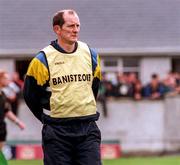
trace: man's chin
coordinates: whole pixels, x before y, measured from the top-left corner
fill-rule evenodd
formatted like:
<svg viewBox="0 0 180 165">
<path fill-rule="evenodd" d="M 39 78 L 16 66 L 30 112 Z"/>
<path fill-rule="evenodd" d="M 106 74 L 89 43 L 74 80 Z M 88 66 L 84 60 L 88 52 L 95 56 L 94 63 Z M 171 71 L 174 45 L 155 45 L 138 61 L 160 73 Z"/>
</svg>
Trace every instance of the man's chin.
<svg viewBox="0 0 180 165">
<path fill-rule="evenodd" d="M 73 40 L 71 40 L 70 43 L 73 44 L 77 42 L 79 40 L 75 39 Z"/>
</svg>

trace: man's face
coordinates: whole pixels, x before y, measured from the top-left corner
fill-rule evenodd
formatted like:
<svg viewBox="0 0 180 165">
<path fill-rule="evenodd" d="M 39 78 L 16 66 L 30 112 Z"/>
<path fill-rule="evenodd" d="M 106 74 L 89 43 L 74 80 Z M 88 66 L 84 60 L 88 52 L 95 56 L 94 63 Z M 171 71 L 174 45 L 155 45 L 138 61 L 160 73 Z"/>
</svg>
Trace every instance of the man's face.
<svg viewBox="0 0 180 165">
<path fill-rule="evenodd" d="M 60 35 L 61 40 L 65 43 L 71 44 L 75 43 L 78 39 L 78 34 L 80 30 L 80 22 L 78 16 L 75 14 L 64 13 L 64 20 L 65 22 L 62 27 L 60 27 L 59 35 Z"/>
</svg>

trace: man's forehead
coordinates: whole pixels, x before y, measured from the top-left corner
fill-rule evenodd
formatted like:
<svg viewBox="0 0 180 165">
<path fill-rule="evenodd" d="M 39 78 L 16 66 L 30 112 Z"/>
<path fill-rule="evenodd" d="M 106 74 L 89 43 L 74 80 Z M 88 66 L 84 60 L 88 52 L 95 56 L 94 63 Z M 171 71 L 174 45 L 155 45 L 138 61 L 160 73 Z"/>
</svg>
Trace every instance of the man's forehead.
<svg viewBox="0 0 180 165">
<path fill-rule="evenodd" d="M 65 23 L 70 24 L 80 24 L 79 17 L 76 15 L 64 15 L 64 19 Z"/>
</svg>

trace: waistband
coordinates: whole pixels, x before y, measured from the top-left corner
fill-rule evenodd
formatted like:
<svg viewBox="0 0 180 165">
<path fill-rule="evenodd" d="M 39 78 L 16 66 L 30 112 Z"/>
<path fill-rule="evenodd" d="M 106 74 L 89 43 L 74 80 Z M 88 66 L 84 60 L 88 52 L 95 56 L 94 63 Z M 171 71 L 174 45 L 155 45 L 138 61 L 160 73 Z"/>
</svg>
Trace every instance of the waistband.
<svg viewBox="0 0 180 165">
<path fill-rule="evenodd" d="M 42 119 L 42 123 L 45 124 L 73 124 L 74 122 L 78 123 L 76 122 L 86 122 L 97 121 L 99 119 L 100 113 L 98 112 L 95 114 L 86 116 L 78 117 L 61 118 L 56 118 L 50 117 L 50 112 L 51 111 L 47 112 L 49 110 L 45 110 L 45 112 L 43 109 Z"/>
</svg>

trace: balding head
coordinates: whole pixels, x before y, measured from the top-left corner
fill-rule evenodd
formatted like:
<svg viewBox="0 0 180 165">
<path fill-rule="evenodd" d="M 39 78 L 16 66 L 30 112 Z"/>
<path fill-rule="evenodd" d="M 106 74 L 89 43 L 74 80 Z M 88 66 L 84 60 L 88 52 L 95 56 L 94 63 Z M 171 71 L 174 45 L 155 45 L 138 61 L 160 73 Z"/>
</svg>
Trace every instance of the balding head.
<svg viewBox="0 0 180 165">
<path fill-rule="evenodd" d="M 53 19 L 53 23 L 52 21 L 53 25 L 54 28 L 55 25 L 59 25 L 61 28 L 64 23 L 65 22 L 64 17 L 65 14 L 74 15 L 78 16 L 76 12 L 74 10 L 70 9 L 64 9 L 66 10 L 61 10 L 54 14 Z"/>
</svg>

